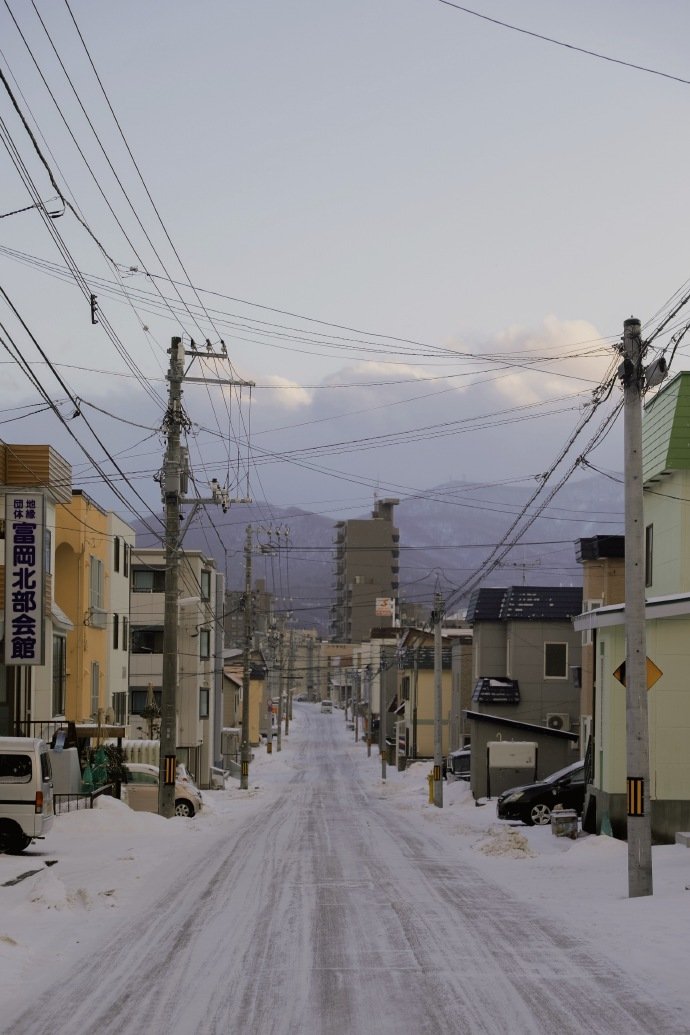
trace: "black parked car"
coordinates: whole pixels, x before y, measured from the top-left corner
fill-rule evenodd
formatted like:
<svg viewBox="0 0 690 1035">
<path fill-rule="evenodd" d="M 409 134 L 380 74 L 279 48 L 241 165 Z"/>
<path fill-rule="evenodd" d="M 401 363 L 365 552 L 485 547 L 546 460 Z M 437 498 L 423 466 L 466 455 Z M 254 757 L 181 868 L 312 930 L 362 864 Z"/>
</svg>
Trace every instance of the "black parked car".
<svg viewBox="0 0 690 1035">
<path fill-rule="evenodd" d="M 509 819 L 520 820 L 528 825 L 542 825 L 550 823 L 552 810 L 557 805 L 576 810 L 578 815 L 582 815 L 585 793 L 584 762 L 579 761 L 552 774 L 544 780 L 527 785 L 508 789 L 500 795 L 497 801 L 497 814 L 499 819 Z"/>
</svg>

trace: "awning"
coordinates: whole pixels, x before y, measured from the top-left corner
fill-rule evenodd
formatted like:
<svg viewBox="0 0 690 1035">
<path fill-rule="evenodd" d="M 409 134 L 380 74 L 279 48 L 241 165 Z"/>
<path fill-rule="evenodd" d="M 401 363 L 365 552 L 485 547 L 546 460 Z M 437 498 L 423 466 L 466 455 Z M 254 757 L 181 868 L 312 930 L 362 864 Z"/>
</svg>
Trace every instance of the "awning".
<svg viewBox="0 0 690 1035">
<path fill-rule="evenodd" d="M 53 623 L 53 625 L 67 632 L 71 631 L 74 627 L 72 622 L 70 619 L 54 600 L 51 604 L 51 616 Z"/>
</svg>

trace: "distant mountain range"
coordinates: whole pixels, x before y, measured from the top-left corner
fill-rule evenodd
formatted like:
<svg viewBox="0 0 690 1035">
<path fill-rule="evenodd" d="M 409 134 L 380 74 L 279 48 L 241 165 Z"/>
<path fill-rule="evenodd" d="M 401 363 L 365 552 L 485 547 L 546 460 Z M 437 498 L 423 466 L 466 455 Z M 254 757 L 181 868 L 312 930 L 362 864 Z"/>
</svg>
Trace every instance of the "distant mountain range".
<svg viewBox="0 0 690 1035">
<path fill-rule="evenodd" d="M 536 488 L 535 482 L 482 487 L 454 481 L 402 501 L 395 512 L 400 535 L 400 599 L 429 605 L 436 587 L 447 597 L 473 575 L 506 533 Z M 213 556 L 220 571 L 226 572 L 230 588 L 240 588 L 243 583 L 243 552 L 246 524 L 253 524 L 259 543 L 281 542 L 281 549 L 254 555 L 254 579 L 264 579 L 277 598 L 277 607 L 291 609 L 298 627 L 314 627 L 327 636 L 332 580 L 332 549 L 335 519 L 292 507 L 269 506 L 252 504 L 232 506 L 226 515 L 212 512 L 215 529 L 205 520 L 193 522 L 186 535 L 185 545 Z M 580 565 L 576 562 L 575 545 L 578 539 L 599 534 L 621 534 L 623 527 L 623 484 L 595 474 L 568 482 L 501 564 L 482 583 L 488 585 L 571 585 L 581 583 Z M 269 538 L 268 526 L 289 529 L 289 537 Z M 151 535 L 139 533 L 136 541 L 142 546 L 151 545 Z"/>
</svg>

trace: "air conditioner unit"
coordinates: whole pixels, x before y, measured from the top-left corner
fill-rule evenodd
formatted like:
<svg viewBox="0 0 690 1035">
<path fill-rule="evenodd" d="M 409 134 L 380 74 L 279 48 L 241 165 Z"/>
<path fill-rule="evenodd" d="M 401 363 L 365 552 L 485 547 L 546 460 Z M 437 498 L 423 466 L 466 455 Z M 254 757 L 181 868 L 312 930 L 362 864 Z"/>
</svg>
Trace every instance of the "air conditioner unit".
<svg viewBox="0 0 690 1035">
<path fill-rule="evenodd" d="M 559 730 L 569 730 L 570 726 L 570 717 L 568 713 L 548 713 L 546 717 L 546 724 L 550 729 Z"/>
<path fill-rule="evenodd" d="M 87 613 L 85 624 L 96 629 L 107 629 L 108 614 L 107 611 L 96 607 L 91 607 Z"/>
</svg>

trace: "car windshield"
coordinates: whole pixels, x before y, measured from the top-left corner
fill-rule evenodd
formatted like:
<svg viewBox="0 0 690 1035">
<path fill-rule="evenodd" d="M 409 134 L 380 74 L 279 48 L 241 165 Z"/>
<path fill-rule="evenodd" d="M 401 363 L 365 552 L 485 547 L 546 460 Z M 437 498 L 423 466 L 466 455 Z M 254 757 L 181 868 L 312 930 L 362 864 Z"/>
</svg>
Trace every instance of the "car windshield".
<svg viewBox="0 0 690 1035">
<path fill-rule="evenodd" d="M 564 768 L 552 774 L 544 779 L 543 782 L 549 784 L 557 782 L 564 777 L 573 776 L 583 769 L 582 765 L 576 764 Z"/>
</svg>

